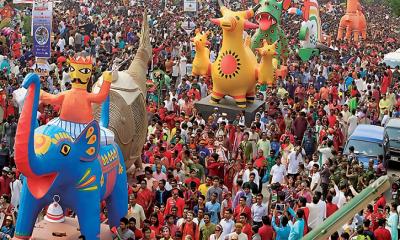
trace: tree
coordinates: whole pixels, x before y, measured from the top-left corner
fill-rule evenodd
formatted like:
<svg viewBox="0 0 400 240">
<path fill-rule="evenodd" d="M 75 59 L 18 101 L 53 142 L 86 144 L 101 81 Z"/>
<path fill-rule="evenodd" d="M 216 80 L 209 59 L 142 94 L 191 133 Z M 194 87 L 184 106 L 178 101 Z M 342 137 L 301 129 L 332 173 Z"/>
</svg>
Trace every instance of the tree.
<svg viewBox="0 0 400 240">
<path fill-rule="evenodd" d="M 389 0 L 389 3 L 394 13 L 398 16 L 400 16 L 400 0 Z"/>
</svg>

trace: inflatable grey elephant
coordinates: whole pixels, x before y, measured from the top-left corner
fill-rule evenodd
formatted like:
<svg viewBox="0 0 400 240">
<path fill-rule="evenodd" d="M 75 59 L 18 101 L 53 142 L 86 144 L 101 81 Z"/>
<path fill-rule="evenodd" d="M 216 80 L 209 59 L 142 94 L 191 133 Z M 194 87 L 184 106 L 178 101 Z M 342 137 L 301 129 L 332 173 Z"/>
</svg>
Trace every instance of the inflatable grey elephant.
<svg viewBox="0 0 400 240">
<path fill-rule="evenodd" d="M 146 10 L 143 15 L 143 23 L 142 27 L 139 47 L 137 52 L 128 69 L 124 71 L 118 71 L 113 73 L 113 81 L 111 85 L 110 95 L 109 124 L 109 129 L 113 131 L 115 135 L 115 140 L 118 144 L 123 154 L 125 161 L 128 174 L 134 174 L 137 169 L 142 169 L 141 155 L 142 149 L 146 139 L 148 120 L 147 122 L 146 100 L 146 75 L 149 62 L 152 56 L 152 48 L 150 42 L 149 29 Z M 102 76 L 93 87 L 93 92 L 98 92 L 103 81 Z M 100 118 L 101 106 L 94 106 L 95 117 L 98 121 Z"/>
</svg>

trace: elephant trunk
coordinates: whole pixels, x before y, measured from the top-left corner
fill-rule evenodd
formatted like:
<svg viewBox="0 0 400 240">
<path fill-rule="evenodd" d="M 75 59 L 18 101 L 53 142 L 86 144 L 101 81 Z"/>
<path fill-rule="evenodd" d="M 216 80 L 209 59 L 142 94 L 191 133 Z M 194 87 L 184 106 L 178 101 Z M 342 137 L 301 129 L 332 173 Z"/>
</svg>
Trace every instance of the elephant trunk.
<svg viewBox="0 0 400 240">
<path fill-rule="evenodd" d="M 17 167 L 19 171 L 27 177 L 32 177 L 36 176 L 33 170 L 32 162 L 36 162 L 36 156 L 34 150 L 34 130 L 37 125 L 37 121 L 36 118 L 40 93 L 40 80 L 38 75 L 32 73 L 27 75 L 22 85 L 23 87 L 28 89 L 26 98 L 18 123 L 15 140 L 15 162 Z"/>
<path fill-rule="evenodd" d="M 150 43 L 150 39 L 148 22 L 147 11 L 144 11 L 143 16 L 142 28 L 141 33 L 140 39 L 139 48 L 127 71 L 133 78 L 136 83 L 140 88 L 143 94 L 146 95 L 147 90 L 146 87 L 146 75 L 148 67 L 148 64 L 151 59 L 152 55 L 152 47 Z"/>
</svg>

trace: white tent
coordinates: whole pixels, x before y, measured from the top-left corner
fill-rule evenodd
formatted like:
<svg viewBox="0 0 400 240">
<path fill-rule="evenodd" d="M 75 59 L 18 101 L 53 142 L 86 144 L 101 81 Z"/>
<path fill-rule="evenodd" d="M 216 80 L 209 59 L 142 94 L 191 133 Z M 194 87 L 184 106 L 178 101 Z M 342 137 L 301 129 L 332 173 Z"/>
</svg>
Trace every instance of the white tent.
<svg viewBox="0 0 400 240">
<path fill-rule="evenodd" d="M 400 49 L 399 49 L 394 52 L 389 53 L 384 56 L 384 58 L 383 63 L 384 63 L 392 68 L 395 68 L 396 66 L 400 66 Z"/>
</svg>

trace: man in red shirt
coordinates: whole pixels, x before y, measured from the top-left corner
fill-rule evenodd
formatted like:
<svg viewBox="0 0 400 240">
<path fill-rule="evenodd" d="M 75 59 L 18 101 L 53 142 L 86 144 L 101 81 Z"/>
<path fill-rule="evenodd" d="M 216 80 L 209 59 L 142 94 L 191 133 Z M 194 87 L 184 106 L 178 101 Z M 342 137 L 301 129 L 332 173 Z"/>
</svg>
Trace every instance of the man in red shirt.
<svg viewBox="0 0 400 240">
<path fill-rule="evenodd" d="M 326 199 L 326 218 L 327 218 L 332 215 L 332 214 L 338 210 L 338 206 L 336 204 L 332 203 L 332 199 L 333 199 L 332 195 L 328 195 Z"/>
<path fill-rule="evenodd" d="M 172 197 L 169 197 L 166 204 L 165 210 L 165 214 L 171 214 L 172 207 L 175 206 L 177 207 L 177 217 L 182 217 L 184 207 L 185 203 L 184 199 L 179 197 L 179 190 L 176 188 L 175 187 L 172 191 Z"/>
<path fill-rule="evenodd" d="M 272 240 L 273 238 L 273 229 L 271 225 L 271 222 L 269 216 L 263 216 L 262 219 L 263 225 L 260 229 L 259 227 L 258 234 L 260 235 L 261 239 L 266 240 Z"/>
<path fill-rule="evenodd" d="M 147 182 L 144 178 L 143 180 L 141 180 L 140 188 L 137 194 L 137 203 L 142 206 L 144 211 L 147 217 L 150 214 L 151 208 L 153 204 L 154 195 L 152 191 L 150 191 L 147 187 Z"/>
<path fill-rule="evenodd" d="M 193 240 L 198 240 L 199 238 L 199 229 L 196 223 L 193 222 L 194 213 L 192 211 L 188 211 L 187 215 L 186 220 L 181 226 L 182 238 L 182 240 L 186 240 L 186 236 L 191 236 Z"/>
<path fill-rule="evenodd" d="M 246 205 L 246 198 L 245 196 L 241 196 L 239 201 L 239 205 L 235 207 L 234 214 L 233 216 L 236 222 L 240 221 L 240 215 L 243 213 L 245 213 L 250 220 L 251 222 L 250 216 L 251 218 L 251 209 L 250 207 Z"/>
<path fill-rule="evenodd" d="M 239 219 L 240 217 L 240 223 L 244 224 L 243 225 L 242 232 L 246 234 L 247 235 L 249 240 L 252 239 L 253 232 L 252 231 L 252 227 L 249 223 L 248 218 L 246 213 L 241 213 Z"/>
<path fill-rule="evenodd" d="M 188 178 L 186 178 L 185 182 L 186 186 L 189 186 L 191 182 L 195 182 L 196 186 L 196 190 L 200 185 L 200 180 L 201 179 L 197 178 L 197 174 L 195 169 L 191 169 L 190 172 L 190 177 Z"/>
<path fill-rule="evenodd" d="M 391 234 L 389 230 L 385 228 L 385 221 L 387 221 L 383 218 L 382 218 L 378 220 L 378 225 L 379 227 L 374 231 L 375 239 L 378 240 L 391 240 Z"/>
</svg>

